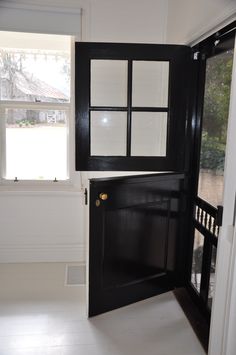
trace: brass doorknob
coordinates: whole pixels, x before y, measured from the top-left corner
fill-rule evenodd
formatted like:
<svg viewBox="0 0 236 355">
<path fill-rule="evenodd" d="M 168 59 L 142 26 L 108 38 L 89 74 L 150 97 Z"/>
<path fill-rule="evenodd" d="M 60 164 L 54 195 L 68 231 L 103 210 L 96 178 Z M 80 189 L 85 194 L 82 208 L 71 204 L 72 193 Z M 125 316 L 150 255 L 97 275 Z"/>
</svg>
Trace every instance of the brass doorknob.
<svg viewBox="0 0 236 355">
<path fill-rule="evenodd" d="M 108 199 L 108 194 L 106 193 L 100 193 L 99 196 L 100 199 L 104 201 Z"/>
</svg>

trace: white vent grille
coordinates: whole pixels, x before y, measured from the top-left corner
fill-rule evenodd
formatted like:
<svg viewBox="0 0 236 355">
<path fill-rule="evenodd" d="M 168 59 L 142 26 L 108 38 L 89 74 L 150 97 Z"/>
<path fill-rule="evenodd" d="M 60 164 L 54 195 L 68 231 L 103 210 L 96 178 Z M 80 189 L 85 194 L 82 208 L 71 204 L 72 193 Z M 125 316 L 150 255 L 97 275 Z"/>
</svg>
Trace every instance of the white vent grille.
<svg viewBox="0 0 236 355">
<path fill-rule="evenodd" d="M 80 264 L 76 265 L 67 265 L 66 270 L 66 278 L 65 282 L 66 286 L 74 286 L 85 285 L 86 275 L 86 271 L 84 263 L 83 265 Z"/>
</svg>

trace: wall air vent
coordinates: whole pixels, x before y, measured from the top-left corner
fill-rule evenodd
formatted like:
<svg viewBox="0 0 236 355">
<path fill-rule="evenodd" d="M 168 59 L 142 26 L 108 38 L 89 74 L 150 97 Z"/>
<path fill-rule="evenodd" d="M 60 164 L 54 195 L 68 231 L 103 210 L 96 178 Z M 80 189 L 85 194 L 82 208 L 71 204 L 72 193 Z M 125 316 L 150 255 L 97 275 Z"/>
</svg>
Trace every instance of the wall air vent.
<svg viewBox="0 0 236 355">
<path fill-rule="evenodd" d="M 85 264 L 68 264 L 66 267 L 66 276 L 65 285 L 68 286 L 78 286 L 85 285 L 86 275 L 86 268 Z"/>
</svg>

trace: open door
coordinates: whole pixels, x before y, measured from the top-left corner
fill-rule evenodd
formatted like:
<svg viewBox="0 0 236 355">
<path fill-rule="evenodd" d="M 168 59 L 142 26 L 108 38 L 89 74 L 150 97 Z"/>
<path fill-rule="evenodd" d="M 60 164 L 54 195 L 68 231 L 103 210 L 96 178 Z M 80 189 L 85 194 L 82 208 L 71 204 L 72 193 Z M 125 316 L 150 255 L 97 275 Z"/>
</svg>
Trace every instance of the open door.
<svg viewBox="0 0 236 355">
<path fill-rule="evenodd" d="M 89 274 L 89 316 L 93 316 L 173 289 L 179 281 L 178 273 L 181 274 L 181 270 L 184 266 L 184 260 L 182 244 L 184 207 L 183 198 L 184 174 L 163 174 L 101 179 L 93 179 L 90 183 L 90 217 Z"/>
<path fill-rule="evenodd" d="M 192 231 L 190 239 L 191 243 L 189 252 L 188 283 L 188 290 L 204 315 L 207 322 L 207 331 L 206 338 L 208 343 L 212 305 L 215 289 L 215 279 L 218 242 L 220 238 L 225 238 L 221 234 L 223 215 L 224 202 L 225 161 L 228 149 L 228 124 L 230 101 L 232 71 L 234 58 L 235 34 L 235 23 L 228 26 L 197 45 L 194 49 L 199 55 L 199 74 L 197 98 L 197 113 L 195 151 L 192 168 L 193 178 L 193 200 Z M 221 264 L 220 269 L 227 270 L 226 266 Z M 226 270 L 223 278 L 228 278 Z"/>
<path fill-rule="evenodd" d="M 110 179 L 95 179 L 90 181 L 90 234 L 89 257 L 89 315 L 92 316 L 170 290 L 177 284 L 183 284 L 185 261 L 184 248 L 183 218 L 186 207 L 185 194 L 187 178 L 184 172 L 188 172 L 188 164 L 186 160 L 188 153 L 188 130 L 191 125 L 187 116 L 187 112 L 191 82 L 190 77 L 193 61 L 191 49 L 187 46 L 173 45 L 125 44 L 103 43 L 76 43 L 76 169 L 80 171 L 160 171 L 169 173 Z"/>
<path fill-rule="evenodd" d="M 190 77 L 192 64 L 191 47 L 176 45 L 120 44 L 109 43 L 76 43 L 76 80 L 75 84 L 76 124 L 76 170 L 85 171 L 183 171 L 185 162 L 187 109 L 191 83 Z"/>
</svg>

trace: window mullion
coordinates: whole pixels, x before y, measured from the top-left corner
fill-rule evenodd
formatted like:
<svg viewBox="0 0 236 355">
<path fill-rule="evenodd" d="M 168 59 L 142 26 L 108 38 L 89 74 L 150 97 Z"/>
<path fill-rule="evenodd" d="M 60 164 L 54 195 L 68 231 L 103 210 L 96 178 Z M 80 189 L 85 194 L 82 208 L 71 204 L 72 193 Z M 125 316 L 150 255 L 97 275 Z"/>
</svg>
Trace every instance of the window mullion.
<svg viewBox="0 0 236 355">
<path fill-rule="evenodd" d="M 127 156 L 130 156 L 131 154 L 131 131 L 132 113 L 132 60 L 129 60 L 128 63 L 128 91 L 127 89 L 128 95 L 128 103 L 127 101 L 128 106 L 127 123 Z"/>
</svg>

